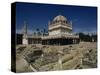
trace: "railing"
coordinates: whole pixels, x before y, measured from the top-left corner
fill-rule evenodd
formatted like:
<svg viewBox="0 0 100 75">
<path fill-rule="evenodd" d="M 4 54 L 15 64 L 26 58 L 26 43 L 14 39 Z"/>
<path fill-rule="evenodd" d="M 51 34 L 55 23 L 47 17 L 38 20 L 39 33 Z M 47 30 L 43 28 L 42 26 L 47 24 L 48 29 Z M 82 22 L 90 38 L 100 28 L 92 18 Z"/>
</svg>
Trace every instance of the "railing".
<svg viewBox="0 0 100 75">
<path fill-rule="evenodd" d="M 54 35 L 43 37 L 42 38 L 42 39 L 51 38 L 62 38 L 60 37 L 67 38 L 79 38 L 79 35 L 70 35 L 60 34 L 56 34 L 58 35 Z"/>
<path fill-rule="evenodd" d="M 63 25 L 57 24 L 59 25 L 55 25 L 51 26 L 53 25 L 49 26 L 49 30 L 52 29 L 60 27 L 71 29 L 72 29 L 72 26 L 68 25 Z"/>
</svg>

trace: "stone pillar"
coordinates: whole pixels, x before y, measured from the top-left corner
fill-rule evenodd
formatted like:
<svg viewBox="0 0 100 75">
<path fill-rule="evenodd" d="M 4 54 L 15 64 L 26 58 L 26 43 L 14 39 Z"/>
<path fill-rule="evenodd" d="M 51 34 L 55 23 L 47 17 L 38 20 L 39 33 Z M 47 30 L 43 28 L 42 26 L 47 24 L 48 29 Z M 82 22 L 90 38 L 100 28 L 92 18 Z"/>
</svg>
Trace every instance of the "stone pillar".
<svg viewBox="0 0 100 75">
<path fill-rule="evenodd" d="M 23 44 L 26 45 L 28 44 L 28 39 L 27 38 L 23 38 Z"/>
<path fill-rule="evenodd" d="M 63 53 L 62 49 L 59 48 L 58 51 L 58 58 L 59 56 L 58 63 L 58 69 L 61 70 L 63 69 L 62 63 L 62 59 Z M 59 45 L 59 47 L 60 47 L 60 46 Z"/>
<path fill-rule="evenodd" d="M 62 70 L 62 61 L 61 56 L 62 58 L 61 54 L 58 54 L 59 59 L 58 60 L 58 66 L 59 70 Z"/>
<path fill-rule="evenodd" d="M 48 39 L 47 41 L 47 46 L 48 44 Z"/>
<path fill-rule="evenodd" d="M 75 41 L 73 38 L 73 43 L 74 45 Z"/>
<path fill-rule="evenodd" d="M 92 37 L 92 42 L 94 42 L 94 39 Z"/>
</svg>

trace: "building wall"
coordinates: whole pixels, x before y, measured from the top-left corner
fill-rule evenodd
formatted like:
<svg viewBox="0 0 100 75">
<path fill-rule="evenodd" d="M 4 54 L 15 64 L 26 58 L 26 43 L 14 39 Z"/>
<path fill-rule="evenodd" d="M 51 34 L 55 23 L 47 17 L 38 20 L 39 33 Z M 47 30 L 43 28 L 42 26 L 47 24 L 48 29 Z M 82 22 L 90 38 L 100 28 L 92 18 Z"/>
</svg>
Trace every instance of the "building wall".
<svg viewBox="0 0 100 75">
<path fill-rule="evenodd" d="M 53 35 L 60 34 L 72 34 L 72 30 L 71 30 L 64 28 L 60 28 L 62 29 L 57 29 L 49 31 L 49 35 Z"/>
<path fill-rule="evenodd" d="M 49 26 L 49 35 L 50 35 L 63 34 L 64 33 L 65 34 L 66 33 L 67 34 L 72 32 L 72 27 L 70 27 L 66 25 L 58 24 L 59 25 L 55 25 Z"/>
<path fill-rule="evenodd" d="M 50 31 L 49 34 L 50 35 L 54 35 L 62 33 L 61 32 L 61 30 L 52 30 L 54 31 Z"/>
</svg>

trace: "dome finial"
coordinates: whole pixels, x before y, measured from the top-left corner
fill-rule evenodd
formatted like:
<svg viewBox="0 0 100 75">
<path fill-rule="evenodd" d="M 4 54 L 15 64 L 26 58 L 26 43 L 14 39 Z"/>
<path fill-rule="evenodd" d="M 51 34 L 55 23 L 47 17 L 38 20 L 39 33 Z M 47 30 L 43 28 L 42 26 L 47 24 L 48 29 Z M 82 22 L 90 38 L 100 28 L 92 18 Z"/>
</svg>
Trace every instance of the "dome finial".
<svg viewBox="0 0 100 75">
<path fill-rule="evenodd" d="M 61 12 L 59 12 L 59 15 L 61 15 Z"/>
</svg>

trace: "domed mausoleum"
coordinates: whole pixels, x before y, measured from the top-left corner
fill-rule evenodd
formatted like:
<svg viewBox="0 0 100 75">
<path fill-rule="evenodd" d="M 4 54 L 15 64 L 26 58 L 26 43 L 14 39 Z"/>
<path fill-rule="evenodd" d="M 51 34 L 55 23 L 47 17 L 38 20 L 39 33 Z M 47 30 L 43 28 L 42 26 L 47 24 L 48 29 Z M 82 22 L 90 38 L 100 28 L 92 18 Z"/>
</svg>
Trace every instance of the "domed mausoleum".
<svg viewBox="0 0 100 75">
<path fill-rule="evenodd" d="M 72 32 L 72 26 L 70 21 L 69 23 L 67 19 L 65 19 L 67 18 L 61 15 L 59 15 L 57 16 L 52 20 L 54 21 L 49 22 L 49 29 L 48 27 L 49 31 L 49 35 L 63 34 L 69 34 L 69 36 Z"/>
<path fill-rule="evenodd" d="M 68 21 L 68 20 L 65 16 L 59 15 L 55 17 L 54 18 L 53 20 L 48 22 L 48 31 L 49 35 L 45 36 L 37 36 L 31 35 L 33 36 L 28 36 L 28 34 L 26 33 L 24 33 L 23 38 L 23 44 L 36 44 L 51 45 L 61 45 L 74 44 L 79 43 L 79 36 L 78 35 L 74 35 L 72 32 L 72 25 L 71 21 Z M 26 29 L 25 27 L 25 32 L 27 32 Z"/>
</svg>

